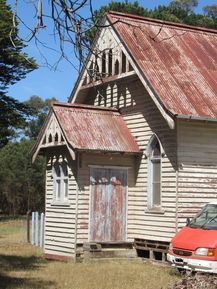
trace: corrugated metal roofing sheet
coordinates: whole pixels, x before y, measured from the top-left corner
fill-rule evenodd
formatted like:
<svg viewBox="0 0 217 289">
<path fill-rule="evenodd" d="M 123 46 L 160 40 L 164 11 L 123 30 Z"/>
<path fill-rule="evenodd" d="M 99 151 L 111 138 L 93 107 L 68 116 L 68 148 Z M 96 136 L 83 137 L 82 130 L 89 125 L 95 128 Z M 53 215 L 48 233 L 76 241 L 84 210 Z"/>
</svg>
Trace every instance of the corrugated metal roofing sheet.
<svg viewBox="0 0 217 289">
<path fill-rule="evenodd" d="M 137 144 L 119 112 L 115 109 L 110 109 L 85 105 L 73 104 L 69 104 L 53 103 L 53 110 L 68 142 L 69 142 L 74 149 L 87 150 L 95 150 L 104 151 L 121 152 L 136 153 L 140 152 L 139 148 Z"/>
<path fill-rule="evenodd" d="M 138 65 L 141 72 L 146 78 L 159 98 L 161 103 L 173 114 L 190 115 L 200 117 L 217 118 L 217 31 L 184 25 L 180 25 L 173 23 L 169 23 L 157 20 L 119 13 L 109 12 L 107 16 L 110 22 L 114 24 L 114 28 L 134 60 Z"/>
</svg>

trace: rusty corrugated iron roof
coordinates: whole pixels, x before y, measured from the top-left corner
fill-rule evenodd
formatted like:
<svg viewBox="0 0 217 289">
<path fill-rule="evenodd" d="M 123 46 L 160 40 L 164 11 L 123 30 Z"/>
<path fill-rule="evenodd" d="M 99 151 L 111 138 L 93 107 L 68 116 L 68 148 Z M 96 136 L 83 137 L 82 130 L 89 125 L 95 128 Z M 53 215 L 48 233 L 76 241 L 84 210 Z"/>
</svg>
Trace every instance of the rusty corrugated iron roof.
<svg viewBox="0 0 217 289">
<path fill-rule="evenodd" d="M 217 31 L 208 29 L 150 19 L 138 16 L 114 12 L 111 12 L 106 15 L 110 22 L 114 23 L 113 27 L 141 72 L 153 89 L 159 99 L 160 103 L 170 112 L 174 115 L 185 115 L 199 117 L 217 118 Z"/>
<path fill-rule="evenodd" d="M 73 104 L 53 103 L 53 110 L 69 144 L 75 149 L 82 150 L 90 150 L 105 151 L 116 152 L 139 153 L 140 151 L 138 146 L 135 140 L 126 125 L 123 118 L 117 109 L 99 107 L 86 105 Z"/>
</svg>

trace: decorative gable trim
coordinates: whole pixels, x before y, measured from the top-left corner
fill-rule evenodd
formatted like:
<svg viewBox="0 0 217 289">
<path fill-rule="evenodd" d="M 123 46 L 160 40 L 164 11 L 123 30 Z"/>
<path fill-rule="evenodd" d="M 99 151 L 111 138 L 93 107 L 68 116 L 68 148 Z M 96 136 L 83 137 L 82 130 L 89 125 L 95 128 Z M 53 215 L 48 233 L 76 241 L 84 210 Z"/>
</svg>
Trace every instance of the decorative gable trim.
<svg viewBox="0 0 217 289">
<path fill-rule="evenodd" d="M 75 159 L 75 154 L 74 152 L 69 146 L 63 131 L 57 119 L 53 110 L 51 110 L 48 116 L 43 129 L 42 130 L 35 145 L 32 150 L 32 162 L 34 162 L 38 154 L 39 154 L 40 150 L 44 150 L 48 148 L 55 147 L 66 146 L 68 149 L 73 159 Z"/>
<path fill-rule="evenodd" d="M 44 136 L 41 145 L 45 147 L 52 146 L 56 146 L 66 144 L 64 138 L 63 134 L 56 118 L 54 114 L 52 114 L 46 130 L 44 133 Z"/>
<path fill-rule="evenodd" d="M 110 28 L 107 28 L 107 35 L 105 30 L 103 34 L 103 39 L 95 48 L 95 52 L 91 55 L 88 65 L 87 63 L 87 68 L 83 76 L 81 88 L 91 86 L 95 86 L 96 82 L 102 83 L 114 80 L 115 78 L 119 78 L 126 77 L 129 73 L 131 76 L 134 72 L 130 62 L 120 47 L 120 45 L 115 40 L 113 36 Z"/>
<path fill-rule="evenodd" d="M 116 153 L 141 154 L 139 147 L 127 126 L 123 118 L 117 109 L 111 108 L 99 107 L 87 105 L 60 103 L 54 103 L 45 123 L 33 148 L 31 153 L 33 163 L 40 151 L 44 151 L 53 147 L 57 148 L 58 147 L 66 146 L 73 160 L 75 160 L 75 151 L 93 151 L 100 152 L 98 151 Z"/>
<path fill-rule="evenodd" d="M 75 103 L 76 100 L 80 91 L 86 88 L 99 85 L 105 82 L 111 81 L 134 74 L 138 74 L 137 75 L 157 107 L 162 115 L 165 119 L 171 129 L 175 129 L 175 124 L 174 120 L 158 97 L 151 85 L 141 70 L 123 42 L 115 29 L 115 25 L 110 22 L 108 16 L 103 25 L 108 27 L 102 29 L 99 33 L 99 35 L 96 39 L 93 47 L 91 51 L 97 51 L 89 55 L 81 73 L 73 90 L 69 99 L 69 102 Z M 106 32 L 109 34 L 106 40 L 103 38 Z"/>
<path fill-rule="evenodd" d="M 103 83 L 107 83 L 119 79 L 128 77 L 136 74 L 132 66 L 131 59 L 127 57 L 121 48 L 119 38 L 117 41 L 114 37 L 113 33 L 112 28 L 107 20 L 101 25 L 106 28 L 102 28 L 91 49 L 91 53 L 89 54 L 72 92 L 68 102 L 75 103 L 76 100 L 80 91 L 91 87 L 95 87 Z"/>
</svg>

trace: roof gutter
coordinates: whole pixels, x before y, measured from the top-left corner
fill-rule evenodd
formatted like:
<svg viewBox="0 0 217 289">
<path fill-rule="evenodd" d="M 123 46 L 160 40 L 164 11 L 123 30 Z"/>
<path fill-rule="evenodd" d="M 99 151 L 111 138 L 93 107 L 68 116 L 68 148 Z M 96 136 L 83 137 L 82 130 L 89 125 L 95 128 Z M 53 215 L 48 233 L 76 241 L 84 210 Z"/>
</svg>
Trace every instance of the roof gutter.
<svg viewBox="0 0 217 289">
<path fill-rule="evenodd" d="M 213 122 L 217 122 L 217 118 L 203 117 L 199 116 L 187 115 L 179 114 L 175 114 L 177 115 L 173 115 L 178 119 L 191 120 L 196 121 L 200 121 Z"/>
</svg>

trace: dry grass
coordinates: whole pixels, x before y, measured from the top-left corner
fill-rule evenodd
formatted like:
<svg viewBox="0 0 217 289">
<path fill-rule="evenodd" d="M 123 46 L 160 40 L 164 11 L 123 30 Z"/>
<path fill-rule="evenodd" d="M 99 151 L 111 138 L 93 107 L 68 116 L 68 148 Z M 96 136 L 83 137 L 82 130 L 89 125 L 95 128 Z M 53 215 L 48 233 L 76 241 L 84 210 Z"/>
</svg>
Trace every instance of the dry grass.
<svg viewBox="0 0 217 289">
<path fill-rule="evenodd" d="M 14 221 L 8 221 L 4 222 L 0 221 L 0 288 L 4 289 L 78 289 L 154 289 L 167 288 L 176 282 L 180 278 L 175 272 L 170 269 L 155 265 L 145 264 L 141 261 L 116 261 L 84 263 L 68 263 L 49 261 L 44 260 L 41 250 L 25 243 L 25 221 L 18 220 Z"/>
</svg>

